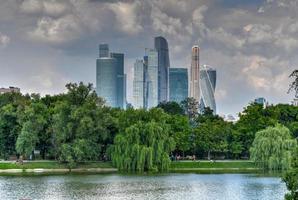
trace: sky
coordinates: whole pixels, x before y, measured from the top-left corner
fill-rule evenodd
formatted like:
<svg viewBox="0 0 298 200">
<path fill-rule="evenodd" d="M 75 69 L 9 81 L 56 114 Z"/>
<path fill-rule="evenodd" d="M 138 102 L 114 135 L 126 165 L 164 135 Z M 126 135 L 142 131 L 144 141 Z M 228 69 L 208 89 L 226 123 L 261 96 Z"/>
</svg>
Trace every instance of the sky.
<svg viewBox="0 0 298 200">
<path fill-rule="evenodd" d="M 235 115 L 257 97 L 264 97 L 271 103 L 289 103 L 295 94 L 286 94 L 290 82 L 289 75 L 293 70 L 298 68 L 298 1 L 294 0 L 123 0 L 0 0 L 0 87 L 17 86 L 24 93 L 57 94 L 65 91 L 65 84 L 69 82 L 89 82 L 95 84 L 96 59 L 98 55 L 98 43 L 109 43 L 111 52 L 121 52 L 125 54 L 125 71 L 128 77 L 128 100 L 131 101 L 133 64 L 136 59 L 143 56 L 145 48 L 153 47 L 154 37 L 163 35 L 168 41 L 171 67 L 190 67 L 191 62 L 190 58 L 192 46 L 197 44 L 201 47 L 200 63 L 209 65 L 217 70 L 217 84 L 215 93 L 218 113 Z"/>
</svg>

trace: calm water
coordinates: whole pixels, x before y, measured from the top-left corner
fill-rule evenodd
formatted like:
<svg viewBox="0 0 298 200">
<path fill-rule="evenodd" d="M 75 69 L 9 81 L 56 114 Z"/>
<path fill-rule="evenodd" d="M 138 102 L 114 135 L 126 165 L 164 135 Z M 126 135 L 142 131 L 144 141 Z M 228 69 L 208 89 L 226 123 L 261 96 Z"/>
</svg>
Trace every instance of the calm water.
<svg viewBox="0 0 298 200">
<path fill-rule="evenodd" d="M 0 177 L 0 199 L 49 199 L 53 200 L 58 199 L 101 199 L 105 200 L 124 199 L 152 199 L 156 200 L 171 199 L 178 200 L 182 199 L 193 200 L 282 200 L 286 190 L 285 184 L 281 182 L 281 178 L 269 177 L 258 177 L 253 175 L 235 174 L 202 175 L 196 174 L 169 174 L 167 175 L 152 176 L 114 175 L 76 175 L 54 176 L 9 177 Z"/>
</svg>

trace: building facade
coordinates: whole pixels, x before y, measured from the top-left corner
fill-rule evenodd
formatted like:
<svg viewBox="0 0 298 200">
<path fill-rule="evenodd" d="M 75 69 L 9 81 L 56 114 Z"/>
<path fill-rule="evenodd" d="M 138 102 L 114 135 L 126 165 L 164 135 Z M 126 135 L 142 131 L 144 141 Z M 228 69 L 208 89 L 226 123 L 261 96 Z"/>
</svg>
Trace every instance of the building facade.
<svg viewBox="0 0 298 200">
<path fill-rule="evenodd" d="M 211 68 L 211 67 L 205 65 L 201 67 L 200 74 L 200 89 L 201 95 L 200 104 L 200 111 L 203 112 L 204 108 L 208 107 L 213 110 L 213 113 L 216 114 L 216 102 L 215 98 L 216 78 L 216 70 Z"/>
<path fill-rule="evenodd" d="M 155 49 L 158 53 L 158 98 L 158 102 L 168 101 L 169 99 L 169 70 L 170 66 L 169 53 L 168 44 L 167 40 L 163 37 L 159 36 L 161 37 L 155 37 L 154 41 L 154 45 Z"/>
<path fill-rule="evenodd" d="M 259 97 L 255 99 L 254 102 L 254 103 L 262 105 L 265 109 L 267 107 L 268 103 L 264 97 Z"/>
<path fill-rule="evenodd" d="M 124 72 L 124 54 L 122 53 L 110 53 L 110 57 L 115 58 L 116 60 L 117 78 L 117 91 L 118 89 L 117 96 L 117 107 L 121 108 L 125 108 L 126 106 L 126 75 Z"/>
<path fill-rule="evenodd" d="M 145 81 L 146 81 L 145 85 L 146 89 L 145 93 L 146 103 L 145 108 L 148 109 L 155 107 L 158 105 L 158 52 L 155 50 L 151 49 L 147 49 L 146 51 L 145 62 L 146 76 Z"/>
<path fill-rule="evenodd" d="M 187 68 L 170 68 L 169 71 L 169 100 L 172 101 L 179 103 L 184 100 L 188 97 L 188 72 Z"/>
<path fill-rule="evenodd" d="M 96 91 L 99 96 L 105 99 L 107 105 L 113 107 L 126 108 L 126 74 L 124 74 L 124 54 L 118 53 L 113 53 L 109 54 L 109 48 L 107 44 L 99 45 L 99 57 L 96 62 Z"/>
<path fill-rule="evenodd" d="M 139 59 L 138 58 L 134 64 L 134 69 L 133 88 L 133 107 L 138 108 L 144 108 L 145 106 L 145 73 L 144 64 L 143 60 Z"/>
<path fill-rule="evenodd" d="M 12 92 L 16 93 L 20 93 L 20 88 L 16 87 L 13 87 L 11 86 L 7 88 L 0 88 L 0 94 L 8 93 L 12 93 Z"/>
<path fill-rule="evenodd" d="M 193 46 L 192 49 L 191 63 L 190 78 L 190 97 L 194 98 L 197 102 L 200 102 L 200 67 L 199 63 L 200 59 L 199 58 L 199 54 L 200 48 L 197 46 Z"/>
</svg>

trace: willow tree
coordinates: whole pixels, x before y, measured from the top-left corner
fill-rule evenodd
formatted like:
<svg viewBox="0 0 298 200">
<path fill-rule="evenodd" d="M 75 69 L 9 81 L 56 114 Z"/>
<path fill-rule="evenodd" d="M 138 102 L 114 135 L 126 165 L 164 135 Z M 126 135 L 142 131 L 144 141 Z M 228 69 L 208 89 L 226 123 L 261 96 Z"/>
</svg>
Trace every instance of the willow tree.
<svg viewBox="0 0 298 200">
<path fill-rule="evenodd" d="M 114 144 L 111 150 L 111 158 L 114 166 L 116 166 L 119 170 L 129 172 L 159 171 L 165 171 L 169 169 L 170 163 L 169 153 L 174 149 L 175 145 L 174 141 L 169 135 L 169 131 L 167 127 L 155 122 L 139 122 L 129 127 L 123 132 L 117 135 L 114 140 Z"/>
<path fill-rule="evenodd" d="M 290 168 L 293 151 L 297 145 L 297 141 L 294 139 L 292 139 L 289 129 L 279 124 L 274 127 L 269 127 L 256 133 L 256 136 L 250 149 L 251 156 L 251 160 L 255 162 L 257 166 L 265 170 L 274 170 L 272 171 L 286 170 Z"/>
</svg>

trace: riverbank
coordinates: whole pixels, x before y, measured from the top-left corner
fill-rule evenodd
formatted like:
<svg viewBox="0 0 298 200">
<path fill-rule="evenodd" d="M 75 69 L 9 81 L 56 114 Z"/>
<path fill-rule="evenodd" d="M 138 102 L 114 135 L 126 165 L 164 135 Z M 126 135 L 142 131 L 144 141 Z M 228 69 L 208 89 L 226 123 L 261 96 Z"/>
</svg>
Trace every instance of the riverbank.
<svg viewBox="0 0 298 200">
<path fill-rule="evenodd" d="M 22 164 L 11 162 L 0 162 L 0 175 L 11 174 L 54 174 L 77 173 L 117 173 L 117 169 L 113 167 L 111 162 L 92 162 L 80 163 L 71 169 L 70 170 L 66 164 L 55 161 L 32 161 L 26 162 L 26 161 Z M 253 162 L 247 161 L 229 160 L 231 161 L 218 161 L 214 162 L 206 161 L 176 161 L 172 162 L 170 168 L 170 172 L 175 173 L 257 173 L 261 171 L 255 166 Z"/>
<path fill-rule="evenodd" d="M 213 162 L 209 161 L 176 161 L 171 163 L 171 167 L 170 170 L 171 172 L 180 173 L 188 173 L 186 172 L 193 173 L 255 173 L 260 172 L 260 169 L 256 167 L 254 163 L 250 161 L 237 161 L 232 160 L 230 161 L 217 161 Z"/>
</svg>

